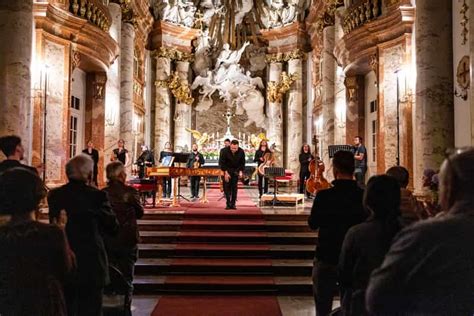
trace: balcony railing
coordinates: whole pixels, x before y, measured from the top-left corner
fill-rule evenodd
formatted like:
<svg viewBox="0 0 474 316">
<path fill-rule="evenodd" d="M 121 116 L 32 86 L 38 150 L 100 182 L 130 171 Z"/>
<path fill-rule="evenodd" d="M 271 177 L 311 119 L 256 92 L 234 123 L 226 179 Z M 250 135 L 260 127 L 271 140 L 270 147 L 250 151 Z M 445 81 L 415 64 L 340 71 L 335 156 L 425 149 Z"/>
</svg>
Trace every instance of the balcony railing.
<svg viewBox="0 0 474 316">
<path fill-rule="evenodd" d="M 348 8 L 344 18 L 343 23 L 344 33 L 347 34 L 354 30 L 371 21 L 375 19 L 381 15 L 381 0 L 362 0 L 355 3 Z"/>
<path fill-rule="evenodd" d="M 107 7 L 104 5 L 102 0 L 70 0 L 69 11 L 75 15 L 79 17 L 87 20 L 101 29 L 106 32 L 109 30 L 111 23 L 111 18 Z"/>
</svg>

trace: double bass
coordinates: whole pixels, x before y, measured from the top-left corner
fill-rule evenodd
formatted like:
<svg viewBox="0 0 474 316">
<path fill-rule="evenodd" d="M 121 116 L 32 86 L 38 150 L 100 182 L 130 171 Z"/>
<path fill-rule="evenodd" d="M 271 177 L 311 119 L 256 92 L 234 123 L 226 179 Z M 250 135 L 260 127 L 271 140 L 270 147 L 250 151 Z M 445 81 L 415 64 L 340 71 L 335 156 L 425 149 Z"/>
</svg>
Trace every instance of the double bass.
<svg viewBox="0 0 474 316">
<path fill-rule="evenodd" d="M 323 161 L 319 159 L 316 155 L 313 160 L 311 160 L 309 165 L 310 177 L 306 181 L 306 190 L 313 195 L 322 190 L 329 189 L 331 185 L 324 176 L 325 166 Z M 315 154 L 317 151 L 317 145 L 318 141 L 314 135 L 312 142 L 315 147 Z"/>
</svg>

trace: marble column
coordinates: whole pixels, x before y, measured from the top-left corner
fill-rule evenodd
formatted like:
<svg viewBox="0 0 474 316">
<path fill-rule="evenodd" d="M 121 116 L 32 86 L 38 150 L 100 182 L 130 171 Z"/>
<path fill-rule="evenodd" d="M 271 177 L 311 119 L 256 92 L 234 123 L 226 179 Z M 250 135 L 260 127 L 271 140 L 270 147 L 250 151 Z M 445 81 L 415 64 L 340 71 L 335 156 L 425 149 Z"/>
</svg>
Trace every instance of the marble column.
<svg viewBox="0 0 474 316">
<path fill-rule="evenodd" d="M 267 107 L 268 125 L 268 129 L 266 135 L 269 140 L 269 144 L 275 144 L 276 148 L 279 152 L 276 159 L 276 166 L 283 166 L 283 132 L 282 106 L 282 102 L 269 102 Z M 279 82 L 281 73 L 282 73 L 283 65 L 281 62 L 271 62 L 269 66 L 269 81 Z"/>
<path fill-rule="evenodd" d="M 329 26 L 323 29 L 322 72 L 322 116 L 323 120 L 322 135 L 322 141 L 319 146 L 322 146 L 323 157 L 323 161 L 328 168 L 330 165 L 330 161 L 328 151 L 328 145 L 335 145 L 335 98 L 334 94 L 335 90 L 335 81 L 336 65 L 333 53 L 335 42 L 335 26 Z M 327 174 L 328 179 L 332 177 L 332 174 Z"/>
<path fill-rule="evenodd" d="M 303 82 L 303 69 L 302 58 L 292 59 L 288 61 L 288 73 L 291 75 L 296 74 L 297 78 L 288 93 L 287 116 L 287 127 L 286 162 L 286 167 L 294 172 L 293 179 L 298 179 L 299 175 L 299 161 L 298 157 L 300 152 L 303 141 Z"/>
<path fill-rule="evenodd" d="M 155 94 L 155 113 L 154 136 L 154 149 L 157 154 L 164 149 L 166 142 L 172 142 L 170 131 L 171 113 L 171 99 L 169 90 L 166 83 L 170 75 L 171 69 L 171 62 L 169 58 L 157 56 L 156 61 L 156 71 Z"/>
<path fill-rule="evenodd" d="M 31 112 L 31 81 L 30 66 L 31 66 L 33 23 L 32 0 L 18 0 L 14 1 L 2 1 L 0 8 L 0 38 L 3 44 L 0 47 L 0 109 L 1 113 L 0 118 L 0 136 L 11 134 L 19 135 L 23 140 L 23 145 L 27 153 L 26 157 L 30 156 L 29 142 L 30 134 L 29 116 Z"/>
<path fill-rule="evenodd" d="M 105 96 L 105 138 L 103 151 L 104 161 L 104 167 L 109 162 L 113 149 L 117 147 L 117 143 L 120 136 L 120 90 L 121 86 L 120 75 L 120 58 L 117 58 L 107 71 L 107 78 Z M 108 7 L 112 18 L 111 26 L 109 32 L 111 36 L 120 46 L 121 38 L 122 13 L 120 5 L 115 3 L 110 3 Z"/>
<path fill-rule="evenodd" d="M 189 152 L 191 149 L 191 134 L 185 128 L 191 128 L 191 114 L 192 116 L 191 107 L 192 105 L 183 103 L 175 98 L 176 102 L 175 104 L 174 123 L 174 140 L 175 150 L 180 150 L 184 152 Z M 176 70 L 180 79 L 186 84 L 188 84 L 188 80 L 190 67 L 189 61 L 176 61 Z"/>
<path fill-rule="evenodd" d="M 334 91 L 335 126 L 334 138 L 335 144 L 346 144 L 346 113 L 347 111 L 346 94 L 344 82 L 345 78 L 342 68 L 338 66 L 336 60 L 333 59 L 335 72 L 334 77 L 335 82 L 334 85 L 335 90 Z M 342 26 L 345 8 L 340 6 L 335 13 L 335 42 L 339 41 L 344 35 L 343 27 Z"/>
<path fill-rule="evenodd" d="M 121 48 L 120 71 L 121 80 L 120 91 L 120 138 L 124 139 L 125 143 L 125 147 L 130 151 L 130 160 L 133 155 L 132 151 L 134 146 L 133 123 L 134 110 L 133 97 L 133 82 L 134 76 L 133 72 L 134 44 L 135 32 L 133 24 L 123 22 L 121 28 Z"/>
<path fill-rule="evenodd" d="M 452 47 L 452 1 L 438 0 L 417 0 L 417 16 L 415 21 L 416 35 L 416 55 L 417 77 L 415 113 L 415 190 L 419 193 L 422 189 L 422 178 L 423 170 L 428 168 L 438 170 L 444 158 L 445 150 L 454 146 L 453 80 Z"/>
<path fill-rule="evenodd" d="M 470 93 L 469 98 L 471 118 L 471 146 L 474 146 L 474 8 L 472 5 L 469 10 L 470 14 L 469 25 L 470 28 L 469 33 L 469 42 L 465 45 L 470 45 L 470 70 L 471 68 L 470 75 Z"/>
</svg>

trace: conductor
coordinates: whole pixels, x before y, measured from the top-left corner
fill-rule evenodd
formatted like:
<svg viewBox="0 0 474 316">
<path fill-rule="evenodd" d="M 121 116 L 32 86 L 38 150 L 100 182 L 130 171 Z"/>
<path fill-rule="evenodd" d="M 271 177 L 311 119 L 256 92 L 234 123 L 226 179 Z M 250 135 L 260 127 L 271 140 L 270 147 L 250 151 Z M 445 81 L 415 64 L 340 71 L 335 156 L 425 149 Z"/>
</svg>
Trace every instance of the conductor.
<svg viewBox="0 0 474 316">
<path fill-rule="evenodd" d="M 236 209 L 237 187 L 238 179 L 242 178 L 245 167 L 245 154 L 243 149 L 239 148 L 239 142 L 233 139 L 229 147 L 225 148 L 221 151 L 219 165 L 224 173 L 224 190 L 226 198 L 226 210 L 231 209 Z"/>
</svg>

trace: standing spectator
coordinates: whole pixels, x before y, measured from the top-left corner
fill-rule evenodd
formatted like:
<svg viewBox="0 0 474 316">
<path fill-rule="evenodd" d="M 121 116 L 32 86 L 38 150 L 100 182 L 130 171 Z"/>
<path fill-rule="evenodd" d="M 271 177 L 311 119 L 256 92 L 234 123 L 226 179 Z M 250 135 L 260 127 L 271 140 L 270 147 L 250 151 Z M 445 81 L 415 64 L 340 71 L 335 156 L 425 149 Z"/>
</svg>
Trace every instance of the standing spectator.
<svg viewBox="0 0 474 316">
<path fill-rule="evenodd" d="M 474 315 L 474 250 L 472 246 L 474 242 L 474 148 L 460 150 L 447 158 L 441 166 L 440 177 L 440 201 L 442 209 L 446 212 L 443 216 L 418 222 L 402 230 L 395 238 L 381 266 L 372 273 L 366 295 L 366 302 L 369 313 L 380 315 Z"/>
<path fill-rule="evenodd" d="M 128 167 L 130 163 L 130 159 L 128 150 L 123 146 L 125 146 L 125 142 L 123 139 L 119 139 L 117 144 L 118 146 L 117 148 L 113 150 L 112 161 L 120 161 L 125 167 L 126 168 Z"/>
<path fill-rule="evenodd" d="M 347 151 L 339 151 L 335 153 L 333 160 L 333 171 L 335 180 L 332 188 L 320 191 L 316 195 L 308 221 L 310 228 L 314 230 L 319 229 L 318 245 L 316 249 L 313 271 L 313 291 L 316 307 L 316 312 L 317 316 L 326 316 L 331 312 L 333 299 L 338 292 L 337 279 L 337 266 L 341 248 L 345 235 L 349 228 L 365 220 L 366 214 L 362 205 L 363 191 L 353 179 L 354 165 L 354 158 L 352 153 Z"/>
<path fill-rule="evenodd" d="M 354 139 L 354 150 L 355 168 L 354 173 L 356 180 L 360 187 L 365 188 L 365 175 L 367 171 L 367 152 L 366 148 L 363 144 L 363 138 L 360 136 L 356 136 Z"/>
<path fill-rule="evenodd" d="M 66 286 L 66 301 L 69 315 L 89 316 L 102 315 L 102 295 L 104 286 L 109 282 L 108 267 L 108 262 L 103 239 L 103 234 L 115 234 L 118 228 L 118 224 L 105 193 L 89 185 L 92 178 L 93 168 L 93 161 L 89 156 L 82 154 L 71 159 L 66 165 L 66 172 L 69 182 L 61 187 L 51 190 L 48 196 L 50 222 L 58 221 L 61 211 L 65 210 L 67 216 L 66 233 L 72 250 L 75 254 L 77 261 L 77 272 Z"/>
<path fill-rule="evenodd" d="M 82 153 L 89 155 L 92 159 L 94 163 L 93 176 L 93 182 L 97 188 L 98 186 L 98 180 L 97 182 L 98 170 L 99 154 L 98 152 L 94 147 L 92 140 L 87 141 L 87 148 L 82 151 Z"/>
<path fill-rule="evenodd" d="M 309 166 L 310 162 L 314 159 L 314 157 L 311 153 L 310 147 L 308 144 L 304 144 L 301 149 L 301 151 L 299 155 L 300 169 L 299 180 L 299 193 L 302 194 L 307 194 L 307 198 L 311 200 L 311 193 L 306 191 L 306 180 L 310 178 L 311 172 L 310 174 Z"/>
<path fill-rule="evenodd" d="M 203 156 L 198 150 L 198 145 L 193 143 L 192 147 L 192 151 L 189 156 L 188 159 L 186 167 L 189 168 L 198 168 L 204 165 L 205 161 Z M 201 177 L 199 176 L 192 176 L 190 177 L 191 187 L 191 199 L 195 198 L 199 198 L 199 191 L 200 187 L 199 186 Z"/>
<path fill-rule="evenodd" d="M 109 262 L 120 270 L 129 285 L 129 300 L 127 303 L 127 313 L 131 316 L 131 300 L 133 292 L 133 282 L 134 266 L 138 256 L 138 251 L 137 244 L 139 240 L 139 234 L 137 220 L 143 216 L 144 212 L 142 205 L 140 203 L 139 194 L 137 190 L 126 185 L 126 174 L 122 162 L 112 162 L 107 165 L 106 170 L 106 174 L 108 181 L 107 187 L 102 190 L 107 193 L 113 210 L 117 217 L 119 224 L 118 234 L 114 237 L 105 236 L 106 245 Z"/>
<path fill-rule="evenodd" d="M 345 237 L 340 256 L 339 265 L 339 283 L 341 290 L 341 304 L 344 316 L 368 315 L 365 309 L 365 293 L 371 272 L 381 264 L 395 234 L 400 230 L 401 226 L 399 219 L 400 213 L 400 188 L 398 183 L 394 178 L 384 175 L 372 177 L 368 182 L 364 197 L 364 206 L 371 214 L 368 220 L 349 229 Z"/>
<path fill-rule="evenodd" d="M 417 221 L 422 218 L 423 209 L 420 203 L 416 199 L 413 195 L 411 191 L 407 189 L 409 181 L 409 173 L 407 169 L 401 166 L 395 166 L 390 168 L 386 172 L 386 174 L 396 179 L 400 185 L 401 199 L 400 208 L 402 225 L 405 227 Z"/>
<path fill-rule="evenodd" d="M 10 316 L 53 315 L 67 315 L 63 291 L 63 286 L 66 274 L 71 267 L 71 263 L 67 255 L 66 239 L 62 230 L 56 226 L 41 223 L 34 220 L 34 215 L 39 206 L 40 201 L 46 196 L 46 190 L 40 178 L 35 174 L 23 168 L 16 167 L 4 172 L 0 176 L 0 209 L 2 213 L 11 214 L 11 221 L 0 227 L 0 315 Z"/>
<path fill-rule="evenodd" d="M 8 158 L 0 163 L 0 173 L 1 173 L 9 169 L 17 167 L 21 167 L 31 171 L 36 174 L 38 173 L 36 169 L 32 167 L 22 164 L 20 161 L 24 159 L 24 149 L 21 142 L 21 138 L 15 135 L 6 136 L 0 137 L 0 149 L 6 157 Z"/>
</svg>

